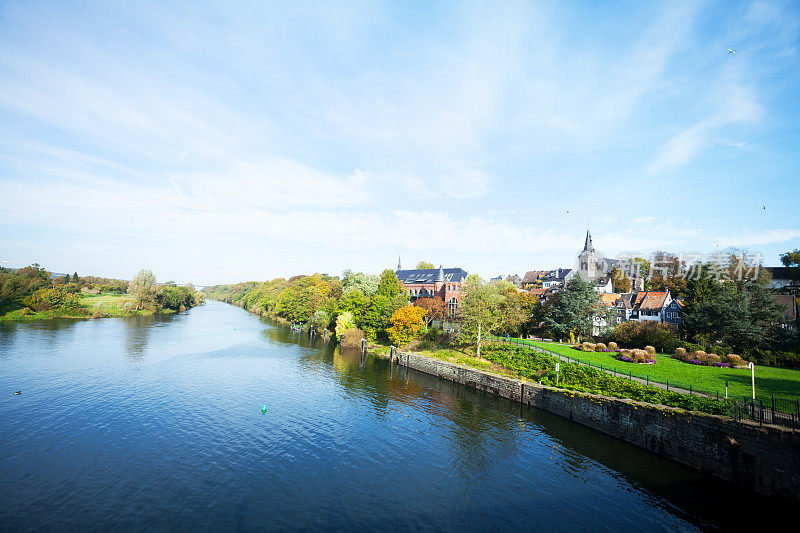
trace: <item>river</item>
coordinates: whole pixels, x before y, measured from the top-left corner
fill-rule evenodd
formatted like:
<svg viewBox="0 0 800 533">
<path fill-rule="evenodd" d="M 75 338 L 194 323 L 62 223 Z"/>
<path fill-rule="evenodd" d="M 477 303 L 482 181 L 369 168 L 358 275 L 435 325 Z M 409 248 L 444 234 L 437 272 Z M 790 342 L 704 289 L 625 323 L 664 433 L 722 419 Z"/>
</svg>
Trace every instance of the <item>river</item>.
<svg viewBox="0 0 800 533">
<path fill-rule="evenodd" d="M 212 302 L 178 315 L 122 319 L 68 320 L 0 324 L 0 530 L 330 530 L 568 530 L 601 531 L 731 529 L 743 525 L 741 502 L 764 504 L 719 482 L 578 425 L 540 411 L 388 364 L 385 360 L 340 350 L 226 304 Z"/>
</svg>

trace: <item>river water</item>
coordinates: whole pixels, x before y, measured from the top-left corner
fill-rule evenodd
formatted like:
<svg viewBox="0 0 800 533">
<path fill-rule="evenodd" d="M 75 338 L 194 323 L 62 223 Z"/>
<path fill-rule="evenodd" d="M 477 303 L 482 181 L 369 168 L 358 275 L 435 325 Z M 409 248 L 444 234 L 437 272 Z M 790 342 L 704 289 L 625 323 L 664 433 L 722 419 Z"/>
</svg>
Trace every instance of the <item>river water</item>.
<svg viewBox="0 0 800 533">
<path fill-rule="evenodd" d="M 747 515 L 741 503 L 766 505 L 726 485 L 555 416 L 406 369 L 391 368 L 387 361 L 340 350 L 226 304 L 212 302 L 179 315 L 123 319 L 63 320 L 0 325 L 0 530 L 340 530 L 569 530 L 598 531 L 735 529 Z"/>
</svg>

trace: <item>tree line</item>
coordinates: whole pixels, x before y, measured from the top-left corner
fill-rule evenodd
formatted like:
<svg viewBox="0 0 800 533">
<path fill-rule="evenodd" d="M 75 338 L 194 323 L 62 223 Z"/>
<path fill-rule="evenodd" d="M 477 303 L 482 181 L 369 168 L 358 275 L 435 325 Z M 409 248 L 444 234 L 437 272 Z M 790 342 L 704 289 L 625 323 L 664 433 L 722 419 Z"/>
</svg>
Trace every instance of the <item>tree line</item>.
<svg viewBox="0 0 800 533">
<path fill-rule="evenodd" d="M 143 311 L 151 312 L 184 310 L 201 303 L 204 296 L 190 284 L 179 286 L 173 282 L 157 284 L 154 275 L 148 270 L 140 271 L 132 281 L 86 275 L 80 277 L 77 272 L 54 278 L 49 271 L 36 263 L 26 267 L 14 269 L 0 267 L 0 316 L 12 313 L 40 316 L 44 318 L 60 316 L 91 316 L 93 311 L 81 304 L 83 298 L 104 294 L 130 295 L 130 301 L 123 302 L 124 308 L 132 315 L 139 314 Z"/>
</svg>

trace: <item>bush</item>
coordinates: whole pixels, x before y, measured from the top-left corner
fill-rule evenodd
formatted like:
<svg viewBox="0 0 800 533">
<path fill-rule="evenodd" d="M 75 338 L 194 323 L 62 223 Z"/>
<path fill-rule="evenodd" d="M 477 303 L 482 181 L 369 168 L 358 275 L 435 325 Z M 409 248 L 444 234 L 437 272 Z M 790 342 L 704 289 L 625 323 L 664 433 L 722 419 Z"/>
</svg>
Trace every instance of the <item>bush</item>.
<svg viewBox="0 0 800 533">
<path fill-rule="evenodd" d="M 612 341 L 608 343 L 608 348 L 612 351 L 618 351 L 618 345 L 617 343 Z"/>
<path fill-rule="evenodd" d="M 608 350 L 607 346 L 603 343 L 597 343 L 596 346 L 596 351 L 606 351 Z"/>
<path fill-rule="evenodd" d="M 366 338 L 365 332 L 357 328 L 352 328 L 343 331 L 339 337 L 341 340 L 341 347 L 360 347 L 362 339 Z"/>
<path fill-rule="evenodd" d="M 648 345 L 649 346 L 645 346 L 644 350 L 648 353 L 652 355 L 656 355 L 656 351 L 655 347 Z"/>
<path fill-rule="evenodd" d="M 754 363 L 763 365 L 789 368 L 800 369 L 800 354 L 788 351 L 766 350 L 755 350 L 749 357 Z"/>
<path fill-rule="evenodd" d="M 597 345 L 587 342 L 583 342 L 582 345 L 582 351 L 592 352 L 595 351 L 595 346 Z"/>
<path fill-rule="evenodd" d="M 743 358 L 736 354 L 729 354 L 725 356 L 725 362 L 733 366 L 744 366 L 748 364 Z"/>
<path fill-rule="evenodd" d="M 639 322 L 629 321 L 618 325 L 608 336 L 607 340 L 612 341 L 624 346 L 652 346 L 663 352 L 672 352 L 680 343 L 674 332 L 669 326 L 655 322 L 648 321 L 644 322 Z"/>
<path fill-rule="evenodd" d="M 678 347 L 675 351 L 675 357 L 679 359 L 683 359 L 687 355 L 687 351 L 686 349 L 682 347 Z"/>
</svg>

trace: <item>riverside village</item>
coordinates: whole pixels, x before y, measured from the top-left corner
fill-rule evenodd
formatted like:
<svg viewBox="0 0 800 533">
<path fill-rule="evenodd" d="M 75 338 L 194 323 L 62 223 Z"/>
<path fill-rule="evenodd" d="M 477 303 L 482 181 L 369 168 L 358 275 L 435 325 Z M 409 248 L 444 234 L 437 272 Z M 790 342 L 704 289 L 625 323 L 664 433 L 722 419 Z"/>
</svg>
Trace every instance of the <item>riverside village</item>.
<svg viewBox="0 0 800 533">
<path fill-rule="evenodd" d="M 564 0 L 350 2 L 4 0 L 0 10 L 0 533 L 113 531 L 490 532 L 768 532 L 799 527 L 800 488 L 800 0 L 597 2 Z"/>
</svg>

